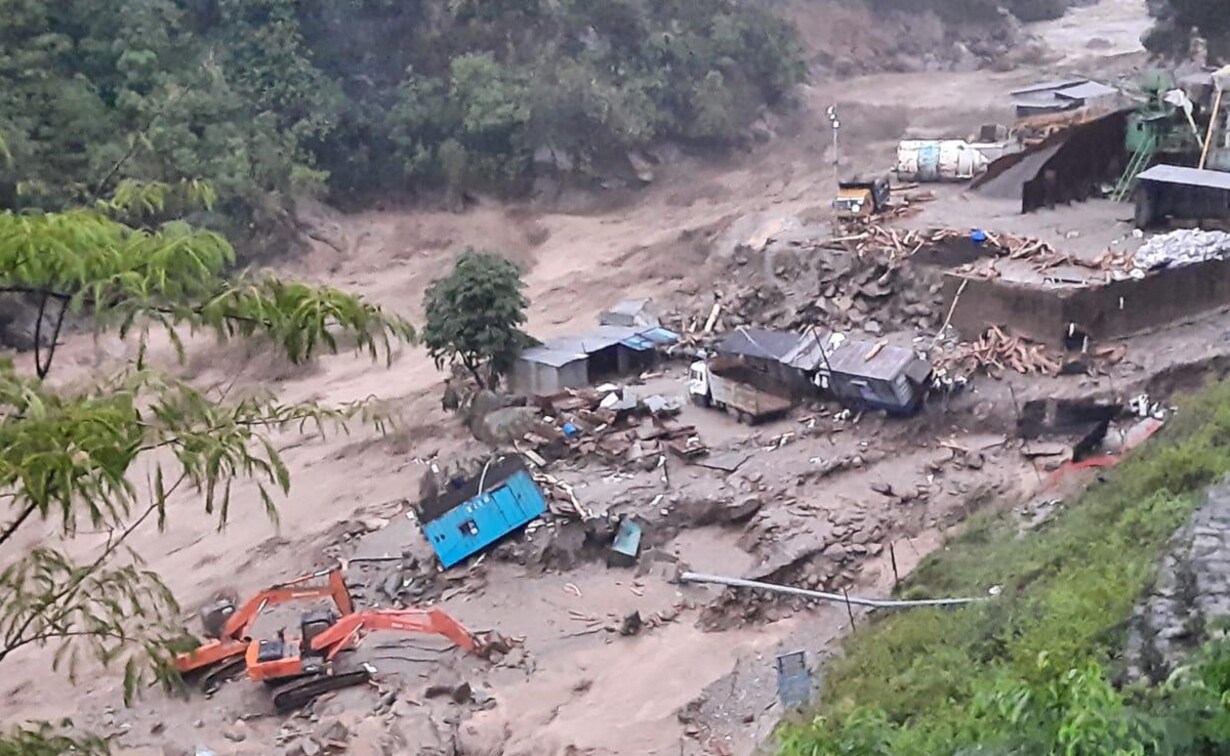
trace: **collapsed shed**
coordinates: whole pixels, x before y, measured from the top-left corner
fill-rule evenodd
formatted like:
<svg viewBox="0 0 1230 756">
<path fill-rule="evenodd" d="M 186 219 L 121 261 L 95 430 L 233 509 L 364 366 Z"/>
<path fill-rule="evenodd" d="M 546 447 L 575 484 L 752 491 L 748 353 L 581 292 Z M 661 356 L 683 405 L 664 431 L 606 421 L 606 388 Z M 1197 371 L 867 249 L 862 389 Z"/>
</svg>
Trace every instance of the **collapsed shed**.
<svg viewBox="0 0 1230 756">
<path fill-rule="evenodd" d="M 1122 173 L 1127 160 L 1124 144 L 1130 110 L 1122 109 L 1067 128 L 1020 152 L 1009 154 L 992 162 L 985 173 L 970 184 L 972 188 L 989 197 L 1021 199 L 1021 213 L 1028 213 L 1041 208 L 1082 201 L 1102 194 L 1102 185 L 1114 182 Z"/>
<path fill-rule="evenodd" d="M 599 325 L 606 326 L 649 328 L 660 326 L 660 322 L 652 307 L 652 300 L 646 299 L 630 299 L 621 301 L 599 315 Z"/>
<path fill-rule="evenodd" d="M 912 349 L 857 341 L 845 341 L 827 355 L 829 391 L 845 403 L 855 403 L 900 414 L 914 412 L 922 402 L 925 384 L 932 371 L 931 365 L 916 354 Z"/>
</svg>

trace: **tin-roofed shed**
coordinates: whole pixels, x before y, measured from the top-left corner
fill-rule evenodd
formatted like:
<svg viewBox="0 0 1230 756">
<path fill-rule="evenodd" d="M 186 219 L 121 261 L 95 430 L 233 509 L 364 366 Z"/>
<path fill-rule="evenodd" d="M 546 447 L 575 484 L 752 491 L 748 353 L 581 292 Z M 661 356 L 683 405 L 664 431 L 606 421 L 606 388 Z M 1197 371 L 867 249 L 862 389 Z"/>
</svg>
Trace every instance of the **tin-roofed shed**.
<svg viewBox="0 0 1230 756">
<path fill-rule="evenodd" d="M 765 360 L 781 361 L 797 347 L 801 338 L 798 334 L 771 330 L 740 327 L 730 333 L 717 345 L 716 349 L 719 354 Z"/>
<path fill-rule="evenodd" d="M 550 396 L 566 389 L 583 387 L 609 378 L 652 367 L 657 357 L 656 347 L 676 342 L 678 335 L 668 329 L 660 327 L 629 327 L 602 325 L 582 334 L 563 336 L 547 340 L 540 345 L 523 351 L 514 366 L 512 383 L 515 391 L 528 396 Z"/>
<path fill-rule="evenodd" d="M 911 349 L 857 341 L 847 341 L 827 355 L 830 372 L 829 389 L 842 401 L 853 402 L 896 413 L 912 413 L 921 402 L 924 384 L 931 372 L 931 366 Z"/>
<path fill-rule="evenodd" d="M 1136 193 L 1136 225 L 1140 228 L 1150 227 L 1168 218 L 1198 221 L 1225 221 L 1230 219 L 1230 173 L 1169 165 L 1156 165 L 1139 175 Z"/>
<path fill-rule="evenodd" d="M 809 379 L 809 370 L 797 361 L 800 351 L 805 351 L 805 342 L 813 342 L 813 336 L 779 331 L 740 327 L 728 334 L 715 348 L 719 356 L 737 359 L 747 366 L 788 387 L 794 396 L 804 396 L 814 391 L 814 386 Z"/>
<path fill-rule="evenodd" d="M 518 393 L 534 396 L 552 395 L 569 388 L 578 388 L 588 385 L 588 355 L 569 349 L 558 349 L 545 344 L 523 351 L 514 365 L 512 380 L 513 387 Z"/>
<path fill-rule="evenodd" d="M 1085 79 L 1069 79 L 1042 83 L 1011 91 L 1011 97 L 1018 118 L 1026 118 L 1085 108 L 1114 107 L 1120 95 L 1119 89 L 1097 82 Z"/>
</svg>

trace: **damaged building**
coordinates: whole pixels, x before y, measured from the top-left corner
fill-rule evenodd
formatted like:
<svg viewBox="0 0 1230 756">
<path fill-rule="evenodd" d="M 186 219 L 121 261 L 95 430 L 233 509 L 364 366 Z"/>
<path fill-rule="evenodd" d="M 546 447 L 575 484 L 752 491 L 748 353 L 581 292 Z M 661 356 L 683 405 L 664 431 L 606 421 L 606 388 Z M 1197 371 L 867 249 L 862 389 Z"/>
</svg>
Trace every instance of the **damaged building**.
<svg viewBox="0 0 1230 756">
<path fill-rule="evenodd" d="M 464 480 L 448 481 L 444 491 L 419 503 L 418 514 L 424 535 L 438 558 L 442 567 L 446 569 L 483 550 L 510 533 L 515 532 L 547 511 L 546 500 L 519 455 L 488 461 L 479 474 Z"/>
<path fill-rule="evenodd" d="M 715 348 L 719 357 L 734 358 L 748 367 L 766 375 L 776 383 L 786 387 L 791 395 L 798 397 L 808 396 L 815 390 L 809 378 L 818 365 L 799 359 L 802 353 L 807 352 L 806 343 L 815 342 L 814 336 L 764 329 L 740 327 L 724 337 Z"/>
<path fill-rule="evenodd" d="M 1006 155 L 992 163 L 984 174 L 972 183 L 971 187 L 985 196 L 1009 199 L 1020 199 L 1022 214 L 1101 196 L 1103 185 L 1116 180 L 1126 167 L 1125 139 L 1131 110 L 1119 110 L 1062 130 L 1019 152 Z"/>
<path fill-rule="evenodd" d="M 923 401 L 926 383 L 932 372 L 932 366 L 916 354 L 913 349 L 856 341 L 846 341 L 827 354 L 828 391 L 845 404 L 863 406 L 896 414 L 910 414 L 917 410 Z"/>
<path fill-rule="evenodd" d="M 734 358 L 787 387 L 795 398 L 815 397 L 819 392 L 826 392 L 846 405 L 886 410 L 895 414 L 908 414 L 916 410 L 921 403 L 932 367 L 911 349 L 850 339 L 834 332 L 822 337 L 814 328 L 802 334 L 740 327 L 725 337 L 716 348 L 719 357 Z"/>
</svg>

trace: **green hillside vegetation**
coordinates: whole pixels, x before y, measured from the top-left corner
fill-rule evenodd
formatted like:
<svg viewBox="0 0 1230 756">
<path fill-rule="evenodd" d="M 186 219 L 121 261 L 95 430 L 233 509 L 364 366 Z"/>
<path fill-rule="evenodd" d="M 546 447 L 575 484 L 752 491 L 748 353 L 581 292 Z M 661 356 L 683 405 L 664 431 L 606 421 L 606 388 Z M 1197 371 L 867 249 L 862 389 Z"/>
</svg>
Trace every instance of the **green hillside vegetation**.
<svg viewBox="0 0 1230 756">
<path fill-rule="evenodd" d="M 1160 434 L 1039 529 L 1022 535 L 1011 512 L 989 513 L 972 521 L 962 536 L 922 564 L 902 592 L 908 596 L 986 595 L 992 586 L 1002 586 L 999 598 L 959 611 L 917 611 L 884 617 L 849 641 L 846 655 L 827 672 L 822 704 L 812 718 L 783 726 L 780 751 L 790 755 L 905 756 L 931 754 L 1062 754 L 1066 756 L 1226 753 L 1230 738 L 1230 643 L 1214 639 L 1186 670 L 1157 687 L 1120 686 L 1123 645 L 1131 612 L 1149 583 L 1168 540 L 1199 503 L 1203 488 L 1230 472 L 1230 384 L 1221 384 L 1188 402 Z"/>
<path fill-rule="evenodd" d="M 123 179 L 172 182 L 188 179 L 207 181 L 219 192 L 215 217 L 195 217 L 200 222 L 277 226 L 291 192 L 327 193 L 333 200 L 432 187 L 513 191 L 527 186 L 535 150 L 546 145 L 567 153 L 577 165 L 663 138 L 724 144 L 736 138 L 763 105 L 778 103 L 805 72 L 793 28 L 754 4 L 721 0 L 281 0 L 10 0 L 0 15 L 0 132 L 13 155 L 0 166 L 0 208 L 58 209 L 105 195 Z"/>
</svg>

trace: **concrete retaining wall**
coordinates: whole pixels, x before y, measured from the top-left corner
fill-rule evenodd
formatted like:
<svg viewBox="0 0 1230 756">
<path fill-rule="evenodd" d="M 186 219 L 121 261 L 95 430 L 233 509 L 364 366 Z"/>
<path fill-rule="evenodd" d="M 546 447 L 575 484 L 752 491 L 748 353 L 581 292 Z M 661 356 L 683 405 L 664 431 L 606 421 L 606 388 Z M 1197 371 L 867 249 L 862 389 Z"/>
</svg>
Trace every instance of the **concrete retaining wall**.
<svg viewBox="0 0 1230 756">
<path fill-rule="evenodd" d="M 1050 346 L 1062 347 L 1070 323 L 1095 340 L 1115 339 L 1230 305 L 1230 261 L 1210 261 L 1156 272 L 1139 280 L 1131 279 L 1081 288 L 1050 288 L 1042 285 L 998 280 L 966 279 L 956 274 L 947 274 L 945 284 L 945 302 L 949 308 L 963 280 L 967 282 L 953 315 L 952 324 L 967 338 L 975 338 L 989 325 L 1006 326 L 1013 333 Z"/>
<path fill-rule="evenodd" d="M 958 290 L 960 294 L 951 322 L 967 341 L 976 339 L 991 325 L 1006 326 L 1012 333 L 1049 345 L 1062 345 L 1067 322 L 1064 313 L 1064 304 L 1059 291 L 1021 283 L 970 278 L 951 273 L 945 276 L 945 307 L 950 309 Z"/>
</svg>

